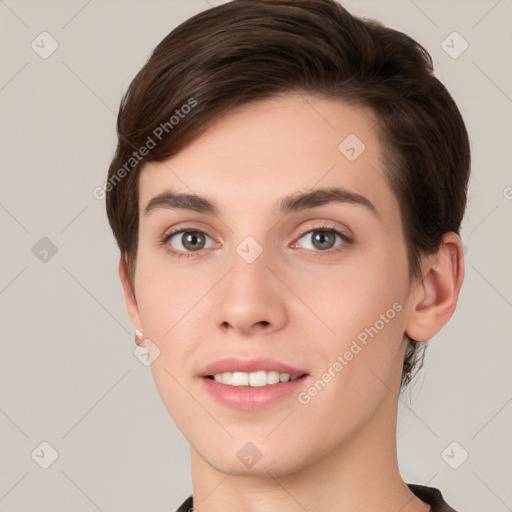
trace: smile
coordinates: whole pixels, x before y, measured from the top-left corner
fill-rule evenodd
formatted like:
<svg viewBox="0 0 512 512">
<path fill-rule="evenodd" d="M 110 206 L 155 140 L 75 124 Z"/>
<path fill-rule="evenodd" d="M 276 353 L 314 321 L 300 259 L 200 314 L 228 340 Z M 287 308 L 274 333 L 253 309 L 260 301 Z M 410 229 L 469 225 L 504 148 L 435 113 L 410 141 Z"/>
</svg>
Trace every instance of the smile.
<svg viewBox="0 0 512 512">
<path fill-rule="evenodd" d="M 216 382 L 231 386 L 240 386 L 261 387 L 269 385 L 274 385 L 283 382 L 294 381 L 300 377 L 296 375 L 292 376 L 287 373 L 282 373 L 278 371 L 270 371 L 261 370 L 250 373 L 244 372 L 231 372 L 217 373 L 208 377 Z"/>
</svg>

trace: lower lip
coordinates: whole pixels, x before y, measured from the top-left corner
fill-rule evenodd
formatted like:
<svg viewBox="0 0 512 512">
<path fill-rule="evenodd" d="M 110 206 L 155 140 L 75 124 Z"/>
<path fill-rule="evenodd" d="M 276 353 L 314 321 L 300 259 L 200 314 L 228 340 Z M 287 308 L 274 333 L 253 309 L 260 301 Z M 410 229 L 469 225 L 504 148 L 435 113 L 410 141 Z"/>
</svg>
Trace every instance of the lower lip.
<svg viewBox="0 0 512 512">
<path fill-rule="evenodd" d="M 202 380 L 206 389 L 218 402 L 229 407 L 244 410 L 253 410 L 266 407 L 294 393 L 303 385 L 306 374 L 293 381 L 282 382 L 274 384 L 259 387 L 243 386 L 233 386 L 220 383 L 210 378 L 202 377 Z"/>
</svg>

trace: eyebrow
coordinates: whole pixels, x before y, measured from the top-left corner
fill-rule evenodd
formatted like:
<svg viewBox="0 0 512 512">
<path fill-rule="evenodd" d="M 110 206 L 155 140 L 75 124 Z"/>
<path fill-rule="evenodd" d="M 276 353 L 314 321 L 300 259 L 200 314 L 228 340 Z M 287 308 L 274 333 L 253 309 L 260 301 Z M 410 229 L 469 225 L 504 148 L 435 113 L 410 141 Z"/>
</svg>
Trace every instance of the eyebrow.
<svg viewBox="0 0 512 512">
<path fill-rule="evenodd" d="M 300 211 L 321 206 L 332 203 L 346 203 L 359 205 L 364 207 L 377 217 L 379 217 L 378 211 L 371 201 L 362 195 L 339 187 L 330 187 L 326 188 L 321 188 L 306 192 L 300 192 L 286 196 L 277 201 L 272 211 L 276 215 L 283 215 L 293 212 Z M 205 197 L 194 194 L 186 193 L 178 193 L 170 191 L 166 191 L 152 198 L 144 209 L 144 215 L 148 215 L 152 211 L 156 209 L 175 209 L 192 210 L 201 213 L 218 216 L 219 212 L 217 206 Z"/>
</svg>

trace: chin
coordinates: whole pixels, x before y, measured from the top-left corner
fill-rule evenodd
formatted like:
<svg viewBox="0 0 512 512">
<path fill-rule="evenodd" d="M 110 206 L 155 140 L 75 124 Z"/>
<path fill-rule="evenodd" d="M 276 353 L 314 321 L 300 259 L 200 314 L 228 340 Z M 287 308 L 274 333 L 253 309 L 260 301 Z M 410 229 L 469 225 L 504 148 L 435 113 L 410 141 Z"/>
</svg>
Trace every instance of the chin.
<svg viewBox="0 0 512 512">
<path fill-rule="evenodd" d="M 235 439 L 222 446 L 217 445 L 216 450 L 211 450 L 212 445 L 206 446 L 204 451 L 198 452 L 196 444 L 196 452 L 204 462 L 220 472 L 237 476 L 258 477 L 268 478 L 269 474 L 275 477 L 286 476 L 301 470 L 306 464 L 303 454 L 289 443 L 284 447 L 272 445 L 262 440 L 261 443 Z"/>
</svg>

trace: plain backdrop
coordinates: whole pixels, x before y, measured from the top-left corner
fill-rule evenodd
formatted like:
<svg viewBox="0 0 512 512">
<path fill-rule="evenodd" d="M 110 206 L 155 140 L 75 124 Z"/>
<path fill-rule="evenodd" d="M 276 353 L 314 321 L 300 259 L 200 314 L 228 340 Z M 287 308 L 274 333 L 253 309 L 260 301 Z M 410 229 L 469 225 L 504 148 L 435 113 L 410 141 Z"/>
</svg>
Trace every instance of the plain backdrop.
<svg viewBox="0 0 512 512">
<path fill-rule="evenodd" d="M 210 0 L 91 0 L 53 1 L 0 0 L 0 130 L 1 164 L 0 213 L 2 261 L 0 269 L 1 352 L 0 375 L 0 511 L 172 512 L 191 492 L 188 445 L 166 412 L 149 371 L 134 355 L 134 341 L 117 274 L 118 252 L 107 221 L 104 202 L 93 197 L 93 189 L 103 183 L 116 145 L 115 124 L 120 97 L 157 43 L 184 19 L 221 2 Z M 512 167 L 512 63 L 511 0 L 424 0 L 366 1 L 348 0 L 343 3 L 353 13 L 375 18 L 414 37 L 432 53 L 437 76 L 445 83 L 461 109 L 471 136 L 473 163 L 468 206 L 462 232 L 466 255 L 466 274 L 457 311 L 447 326 L 428 345 L 425 366 L 400 402 L 398 434 L 400 468 L 406 481 L 440 488 L 449 504 L 461 512 L 512 511 L 512 274 Z"/>
</svg>

